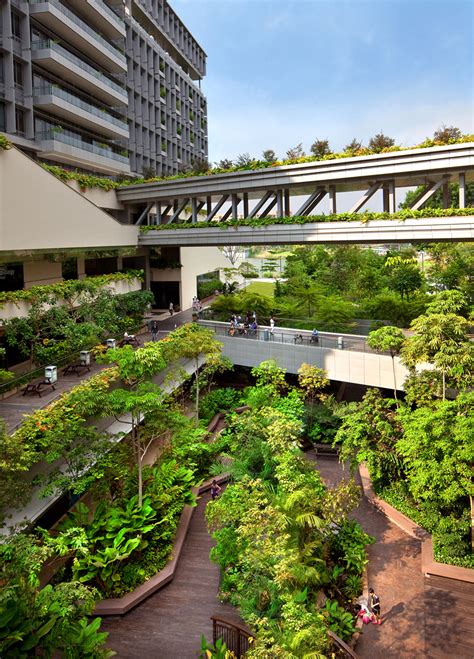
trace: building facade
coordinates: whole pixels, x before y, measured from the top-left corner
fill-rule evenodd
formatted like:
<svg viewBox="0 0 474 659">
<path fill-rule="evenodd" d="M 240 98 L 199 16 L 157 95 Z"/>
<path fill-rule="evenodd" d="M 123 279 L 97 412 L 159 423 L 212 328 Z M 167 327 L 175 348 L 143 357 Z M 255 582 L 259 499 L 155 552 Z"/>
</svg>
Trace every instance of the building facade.
<svg viewBox="0 0 474 659">
<path fill-rule="evenodd" d="M 16 145 L 40 160 L 103 174 L 169 175 L 207 159 L 207 103 L 199 85 L 205 73 L 206 54 L 165 0 L 0 0 L 0 131 L 5 132 Z"/>
</svg>

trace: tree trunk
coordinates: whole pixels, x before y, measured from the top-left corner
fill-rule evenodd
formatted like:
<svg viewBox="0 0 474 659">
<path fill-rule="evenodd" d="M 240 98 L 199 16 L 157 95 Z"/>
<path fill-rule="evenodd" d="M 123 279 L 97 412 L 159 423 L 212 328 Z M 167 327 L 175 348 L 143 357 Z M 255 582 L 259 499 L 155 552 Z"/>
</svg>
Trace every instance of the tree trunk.
<svg viewBox="0 0 474 659">
<path fill-rule="evenodd" d="M 392 354 L 392 366 L 393 370 L 394 390 L 394 395 L 395 399 L 397 402 L 397 407 L 398 405 L 397 392 L 396 373 L 394 360 L 394 356 Z"/>
<path fill-rule="evenodd" d="M 198 426 L 199 418 L 199 363 L 199 357 L 197 357 L 196 360 L 196 369 L 195 373 L 196 385 L 196 390 L 195 411 L 195 424 L 196 428 Z"/>
</svg>

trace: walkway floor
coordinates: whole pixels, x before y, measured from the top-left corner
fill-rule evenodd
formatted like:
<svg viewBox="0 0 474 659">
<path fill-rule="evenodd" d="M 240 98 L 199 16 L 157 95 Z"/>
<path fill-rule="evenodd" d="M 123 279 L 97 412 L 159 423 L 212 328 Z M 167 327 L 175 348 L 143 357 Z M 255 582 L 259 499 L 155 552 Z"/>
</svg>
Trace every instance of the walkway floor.
<svg viewBox="0 0 474 659">
<path fill-rule="evenodd" d="M 368 533 L 376 538 L 376 543 L 368 548 L 369 561 L 368 568 L 369 586 L 374 588 L 381 600 L 384 622 L 382 626 L 366 625 L 355 649 L 362 659 L 408 659 L 435 658 L 470 659 L 474 658 L 474 626 L 469 624 L 474 606 L 474 588 L 470 585 L 455 581 L 456 587 L 449 592 L 441 581 L 426 583 L 421 568 L 421 551 L 420 542 L 407 535 L 362 497 L 360 504 L 353 515 Z M 328 486 L 335 486 L 347 473 L 334 457 L 320 457 L 317 461 L 318 468 Z M 315 457 L 309 452 L 308 457 Z"/>
<path fill-rule="evenodd" d="M 212 640 L 212 627 L 210 616 L 214 615 L 239 624 L 243 623 L 232 606 L 220 603 L 217 597 L 220 576 L 218 566 L 212 563 L 208 556 L 213 542 L 207 530 L 204 514 L 206 504 L 211 495 L 205 494 L 200 500 L 192 518 L 175 577 L 171 583 L 153 595 L 135 609 L 121 618 L 104 618 L 102 629 L 109 632 L 108 646 L 117 652 L 117 657 L 132 659 L 195 659 L 199 654 L 201 633 L 205 635 L 208 640 Z"/>
</svg>

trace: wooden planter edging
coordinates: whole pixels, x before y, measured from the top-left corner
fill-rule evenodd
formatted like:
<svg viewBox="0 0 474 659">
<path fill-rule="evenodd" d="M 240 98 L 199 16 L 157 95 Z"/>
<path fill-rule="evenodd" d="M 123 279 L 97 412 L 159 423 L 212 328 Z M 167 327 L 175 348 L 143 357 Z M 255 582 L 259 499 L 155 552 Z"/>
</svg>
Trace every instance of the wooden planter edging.
<svg viewBox="0 0 474 659">
<path fill-rule="evenodd" d="M 421 555 L 422 571 L 426 577 L 435 576 L 474 584 L 474 570 L 469 568 L 460 567 L 437 562 L 434 557 L 432 536 L 424 529 L 418 525 L 412 520 L 398 511 L 392 506 L 378 497 L 374 492 L 368 470 L 364 463 L 359 466 L 359 472 L 365 497 L 377 508 L 382 512 L 394 523 L 410 536 L 421 541 Z"/>
<path fill-rule="evenodd" d="M 195 506 L 185 505 L 179 521 L 173 546 L 173 557 L 161 571 L 139 586 L 133 591 L 120 598 L 105 599 L 97 602 L 93 614 L 97 616 L 107 616 L 124 615 L 144 600 L 170 582 L 174 577 L 187 533 L 195 508 Z M 204 483 L 199 487 L 192 488 L 193 494 L 200 495 L 209 490 L 213 479 Z M 223 474 L 214 478 L 220 484 L 226 482 L 229 478 L 228 474 Z"/>
</svg>

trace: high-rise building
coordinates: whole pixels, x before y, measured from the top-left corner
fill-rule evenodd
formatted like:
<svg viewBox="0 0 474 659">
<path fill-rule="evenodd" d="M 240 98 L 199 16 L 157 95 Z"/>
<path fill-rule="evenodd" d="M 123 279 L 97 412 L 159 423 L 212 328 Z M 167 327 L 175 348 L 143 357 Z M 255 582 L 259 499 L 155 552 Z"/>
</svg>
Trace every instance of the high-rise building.
<svg viewBox="0 0 474 659">
<path fill-rule="evenodd" d="M 207 104 L 199 85 L 205 73 L 206 54 L 165 0 L 0 0 L 0 131 L 5 132 L 14 143 L 40 160 L 105 174 L 168 175 L 207 159 Z"/>
</svg>

